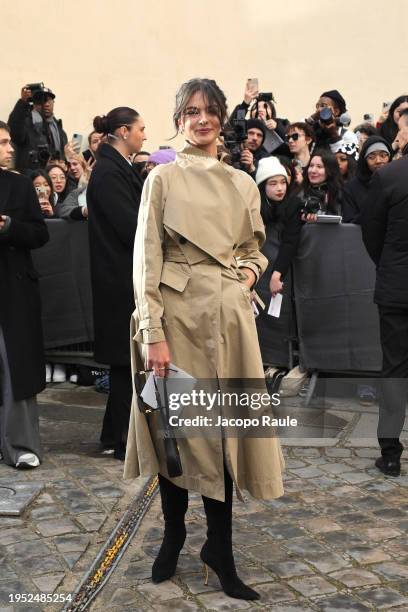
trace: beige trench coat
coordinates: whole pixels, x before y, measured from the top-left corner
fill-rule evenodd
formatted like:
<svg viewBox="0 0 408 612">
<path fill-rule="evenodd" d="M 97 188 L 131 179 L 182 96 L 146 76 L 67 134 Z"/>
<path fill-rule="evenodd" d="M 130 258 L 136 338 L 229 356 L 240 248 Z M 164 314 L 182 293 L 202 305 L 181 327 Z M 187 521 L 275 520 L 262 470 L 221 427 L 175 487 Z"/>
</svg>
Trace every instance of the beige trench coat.
<svg viewBox="0 0 408 612">
<path fill-rule="evenodd" d="M 249 298 L 249 291 L 240 280 L 239 267 L 251 268 L 258 279 L 266 267 L 267 261 L 259 250 L 264 240 L 264 228 L 260 214 L 259 192 L 253 180 L 246 174 L 208 155 L 197 148 L 187 145 L 173 163 L 159 166 L 150 173 L 143 189 L 134 249 L 134 282 L 136 307 L 131 322 L 131 337 L 132 369 L 144 369 L 144 345 L 167 339 L 172 362 L 198 379 L 252 378 L 263 379 L 264 375 L 254 317 Z M 283 495 L 281 472 L 283 461 L 279 441 L 275 438 L 240 438 L 222 437 L 215 438 L 199 437 L 180 439 L 178 443 L 183 470 L 182 476 L 170 480 L 180 486 L 224 502 L 224 458 L 235 484 L 238 496 L 242 499 L 240 489 L 245 489 L 255 498 L 268 499 Z M 153 475 L 159 472 L 168 478 L 162 443 L 154 434 L 154 422 L 150 424 L 151 433 L 145 416 L 133 400 L 131 413 L 124 473 L 125 478 Z"/>
</svg>

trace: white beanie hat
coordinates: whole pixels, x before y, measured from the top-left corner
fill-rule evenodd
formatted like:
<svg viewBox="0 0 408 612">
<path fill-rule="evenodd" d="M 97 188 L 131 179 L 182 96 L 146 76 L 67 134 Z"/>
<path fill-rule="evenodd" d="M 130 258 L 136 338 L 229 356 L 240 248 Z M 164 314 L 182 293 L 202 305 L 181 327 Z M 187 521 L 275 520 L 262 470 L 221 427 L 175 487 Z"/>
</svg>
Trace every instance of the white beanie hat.
<svg viewBox="0 0 408 612">
<path fill-rule="evenodd" d="M 259 162 L 256 174 L 256 181 L 257 185 L 272 177 L 277 176 L 283 176 L 286 180 L 288 179 L 287 172 L 285 168 L 280 162 L 278 158 L 272 156 L 268 157 L 262 158 Z"/>
</svg>

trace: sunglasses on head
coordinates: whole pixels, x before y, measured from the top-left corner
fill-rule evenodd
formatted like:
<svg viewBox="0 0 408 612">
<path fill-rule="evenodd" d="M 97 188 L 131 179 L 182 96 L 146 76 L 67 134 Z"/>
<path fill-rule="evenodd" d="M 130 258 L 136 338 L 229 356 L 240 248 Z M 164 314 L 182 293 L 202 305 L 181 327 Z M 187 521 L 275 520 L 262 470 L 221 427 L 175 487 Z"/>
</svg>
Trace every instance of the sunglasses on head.
<svg viewBox="0 0 408 612">
<path fill-rule="evenodd" d="M 297 141 L 299 139 L 300 135 L 299 133 L 295 132 L 295 133 L 287 135 L 285 140 L 289 142 L 290 140 Z"/>
</svg>

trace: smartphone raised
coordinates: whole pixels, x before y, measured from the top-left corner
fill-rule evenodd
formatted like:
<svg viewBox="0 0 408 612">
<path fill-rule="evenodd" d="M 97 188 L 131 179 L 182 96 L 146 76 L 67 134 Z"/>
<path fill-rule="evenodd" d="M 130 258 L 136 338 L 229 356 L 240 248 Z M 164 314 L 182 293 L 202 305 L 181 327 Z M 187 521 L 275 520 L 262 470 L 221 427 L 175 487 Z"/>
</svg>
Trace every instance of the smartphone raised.
<svg viewBox="0 0 408 612">
<path fill-rule="evenodd" d="M 72 145 L 75 151 L 79 153 L 81 150 L 83 138 L 82 134 L 74 133 L 72 139 Z"/>
</svg>

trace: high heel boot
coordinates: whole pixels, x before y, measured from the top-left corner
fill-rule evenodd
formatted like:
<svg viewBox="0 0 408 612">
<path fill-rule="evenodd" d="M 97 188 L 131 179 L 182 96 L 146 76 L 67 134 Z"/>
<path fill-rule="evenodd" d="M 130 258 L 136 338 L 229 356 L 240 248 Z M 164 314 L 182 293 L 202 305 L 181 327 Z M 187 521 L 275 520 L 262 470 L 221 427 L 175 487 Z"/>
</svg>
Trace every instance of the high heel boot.
<svg viewBox="0 0 408 612">
<path fill-rule="evenodd" d="M 152 583 L 159 583 L 172 577 L 175 573 L 180 552 L 184 544 L 186 536 L 186 530 L 184 520 L 188 505 L 188 492 L 187 490 L 177 486 L 159 474 L 159 481 L 161 500 L 165 526 L 163 541 L 157 557 L 154 562 L 152 568 Z"/>
<path fill-rule="evenodd" d="M 202 495 L 207 521 L 207 540 L 201 550 L 200 557 L 204 564 L 205 576 L 205 584 L 208 585 L 208 566 L 217 574 L 223 590 L 229 596 L 237 599 L 252 600 L 260 599 L 260 595 L 256 591 L 244 584 L 237 574 L 234 561 L 232 547 L 232 492 L 233 488 L 232 479 L 225 468 L 225 503 Z"/>
</svg>

